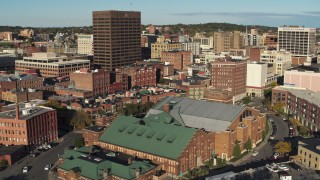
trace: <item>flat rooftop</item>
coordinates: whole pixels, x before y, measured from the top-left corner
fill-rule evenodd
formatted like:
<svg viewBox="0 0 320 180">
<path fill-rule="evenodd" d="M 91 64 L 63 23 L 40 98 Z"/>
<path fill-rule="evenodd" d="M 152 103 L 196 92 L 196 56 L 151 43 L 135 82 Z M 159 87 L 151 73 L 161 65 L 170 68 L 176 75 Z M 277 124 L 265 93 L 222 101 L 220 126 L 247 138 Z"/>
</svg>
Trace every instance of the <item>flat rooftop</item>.
<svg viewBox="0 0 320 180">
<path fill-rule="evenodd" d="M 20 149 L 25 147 L 22 145 L 16 145 L 14 146 L 0 146 L 0 156 L 5 155 L 9 155 L 15 153 L 15 151 L 19 150 Z"/>
<path fill-rule="evenodd" d="M 48 107 L 42 107 L 38 106 L 36 107 L 32 107 L 19 109 L 19 119 L 22 120 L 28 120 L 34 117 L 47 112 L 52 111 L 53 111 L 53 109 Z M 16 117 L 16 110 L 12 110 L 8 111 L 2 112 L 0 114 L 0 118 L 9 119 L 15 119 Z"/>
<path fill-rule="evenodd" d="M 104 127 L 95 125 L 93 126 L 92 126 L 85 128 L 87 130 L 97 132 L 103 132 L 105 130 Z"/>
<path fill-rule="evenodd" d="M 305 66 L 303 65 L 295 67 L 289 70 L 289 71 L 296 70 L 302 72 L 308 71 L 312 71 L 316 73 L 320 73 L 320 64 L 312 64 L 309 66 Z"/>
<path fill-rule="evenodd" d="M 295 95 L 296 97 L 307 100 L 309 102 L 314 104 L 318 106 L 320 106 L 320 92 L 314 92 L 306 89 L 300 88 L 291 87 L 283 86 L 279 86 L 274 88 L 274 89 L 279 90 L 288 91 Z"/>
</svg>

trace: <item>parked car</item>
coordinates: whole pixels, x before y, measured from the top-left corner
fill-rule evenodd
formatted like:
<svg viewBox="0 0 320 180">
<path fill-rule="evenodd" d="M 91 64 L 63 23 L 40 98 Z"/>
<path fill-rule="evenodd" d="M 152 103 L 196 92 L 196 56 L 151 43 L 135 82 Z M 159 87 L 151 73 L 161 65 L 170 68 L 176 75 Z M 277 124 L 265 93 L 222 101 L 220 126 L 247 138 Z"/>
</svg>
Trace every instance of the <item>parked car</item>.
<svg viewBox="0 0 320 180">
<path fill-rule="evenodd" d="M 292 162 L 288 164 L 290 165 L 289 166 L 298 171 L 301 171 L 301 167 L 298 165 Z"/>
<path fill-rule="evenodd" d="M 44 169 L 45 170 L 49 170 L 51 168 L 51 164 L 47 164 Z"/>
<path fill-rule="evenodd" d="M 22 172 L 25 173 L 27 173 L 29 169 L 26 165 L 25 168 L 24 166 Z"/>
<path fill-rule="evenodd" d="M 254 156 L 258 155 L 258 151 L 254 150 L 252 154 L 252 156 Z"/>
<path fill-rule="evenodd" d="M 268 121 L 273 122 L 273 119 L 271 118 L 268 119 L 270 120 Z"/>
<path fill-rule="evenodd" d="M 278 164 L 278 169 L 282 170 L 283 171 L 288 171 L 290 169 L 288 167 L 283 164 Z"/>
</svg>

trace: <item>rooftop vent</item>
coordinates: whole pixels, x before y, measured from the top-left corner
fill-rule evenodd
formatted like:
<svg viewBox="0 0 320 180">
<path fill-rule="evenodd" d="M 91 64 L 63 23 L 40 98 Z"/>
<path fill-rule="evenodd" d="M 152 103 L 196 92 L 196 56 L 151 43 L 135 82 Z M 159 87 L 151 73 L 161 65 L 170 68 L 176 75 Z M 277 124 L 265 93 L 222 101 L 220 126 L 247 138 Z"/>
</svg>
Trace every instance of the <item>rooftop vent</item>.
<svg viewBox="0 0 320 180">
<path fill-rule="evenodd" d="M 94 158 L 94 162 L 95 161 L 99 162 L 103 160 L 100 158 Z"/>
</svg>

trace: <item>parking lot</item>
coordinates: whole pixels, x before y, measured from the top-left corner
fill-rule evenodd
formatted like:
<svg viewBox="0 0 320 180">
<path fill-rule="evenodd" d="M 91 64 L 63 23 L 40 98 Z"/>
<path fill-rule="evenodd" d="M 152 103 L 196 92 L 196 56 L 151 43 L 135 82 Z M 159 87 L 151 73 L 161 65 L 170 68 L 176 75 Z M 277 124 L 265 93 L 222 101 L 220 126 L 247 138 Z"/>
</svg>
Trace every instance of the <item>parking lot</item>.
<svg viewBox="0 0 320 180">
<path fill-rule="evenodd" d="M 294 163 L 290 162 L 283 162 L 285 163 L 275 164 L 274 165 L 268 164 L 266 165 L 258 168 L 252 169 L 242 172 L 237 175 L 237 179 L 279 179 L 280 175 L 284 172 L 288 173 L 289 176 L 292 176 L 292 179 L 297 180 L 310 180 L 319 179 L 320 177 L 316 172 L 316 171 L 304 168 Z M 269 166 L 273 166 L 279 170 L 269 170 L 271 169 L 267 167 Z M 287 168 L 282 168 L 282 170 L 276 166 L 283 165 Z M 301 168 L 298 168 L 293 166 L 297 166 Z"/>
</svg>

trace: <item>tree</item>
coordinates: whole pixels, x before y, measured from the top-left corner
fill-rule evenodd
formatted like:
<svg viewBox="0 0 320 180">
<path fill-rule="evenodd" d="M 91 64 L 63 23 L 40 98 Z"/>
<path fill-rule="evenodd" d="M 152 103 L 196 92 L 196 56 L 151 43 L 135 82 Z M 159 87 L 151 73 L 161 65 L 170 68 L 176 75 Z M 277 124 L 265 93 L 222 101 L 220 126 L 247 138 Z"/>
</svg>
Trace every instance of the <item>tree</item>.
<svg viewBox="0 0 320 180">
<path fill-rule="evenodd" d="M 307 136 L 309 134 L 310 130 L 306 127 L 302 125 L 300 126 L 298 126 L 298 130 L 300 135 L 303 136 Z"/>
<path fill-rule="evenodd" d="M 272 108 L 275 112 L 279 113 L 283 113 L 284 112 L 284 108 L 285 104 L 282 102 L 278 102 L 274 104 Z"/>
<path fill-rule="evenodd" d="M 80 138 L 75 139 L 74 146 L 78 148 L 85 146 L 84 145 L 84 138 L 80 137 Z"/>
<path fill-rule="evenodd" d="M 241 150 L 240 147 L 239 142 L 236 142 L 233 150 L 233 155 L 235 159 L 236 159 L 240 158 L 241 154 Z"/>
<path fill-rule="evenodd" d="M 58 110 L 56 109 L 60 109 L 63 108 L 61 104 L 61 103 L 56 100 L 49 100 L 44 104 L 41 105 L 52 108 Z"/>
<path fill-rule="evenodd" d="M 273 82 L 270 84 L 271 88 L 273 88 L 277 86 L 278 86 L 277 82 Z"/>
<path fill-rule="evenodd" d="M 75 115 L 73 117 L 70 122 L 70 125 L 74 127 L 76 129 L 82 129 L 87 126 L 91 124 L 91 122 L 90 118 L 87 113 L 83 110 L 78 110 L 80 111 L 76 111 Z"/>
<path fill-rule="evenodd" d="M 8 164 L 7 160 L 0 160 L 0 168 L 5 168 Z"/>
<path fill-rule="evenodd" d="M 142 112 L 147 112 L 150 108 L 154 106 L 154 103 L 152 102 L 145 102 L 147 103 L 143 104 L 141 110 L 142 108 Z"/>
<path fill-rule="evenodd" d="M 252 101 L 251 98 L 252 97 L 247 96 L 242 99 L 243 103 L 247 105 L 248 104 Z"/>
<path fill-rule="evenodd" d="M 248 151 L 252 149 L 252 143 L 251 138 L 247 138 L 249 139 L 246 141 L 244 145 L 246 150 L 248 150 Z"/>
<path fill-rule="evenodd" d="M 277 152 L 281 155 L 283 155 L 287 153 L 291 152 L 291 143 L 283 141 L 279 141 L 275 146 L 275 148 L 274 146 L 276 152 Z"/>
<path fill-rule="evenodd" d="M 127 116 L 135 115 L 139 113 L 139 110 L 138 105 L 132 104 L 126 104 L 124 108 L 123 106 L 122 113 Z"/>
</svg>

